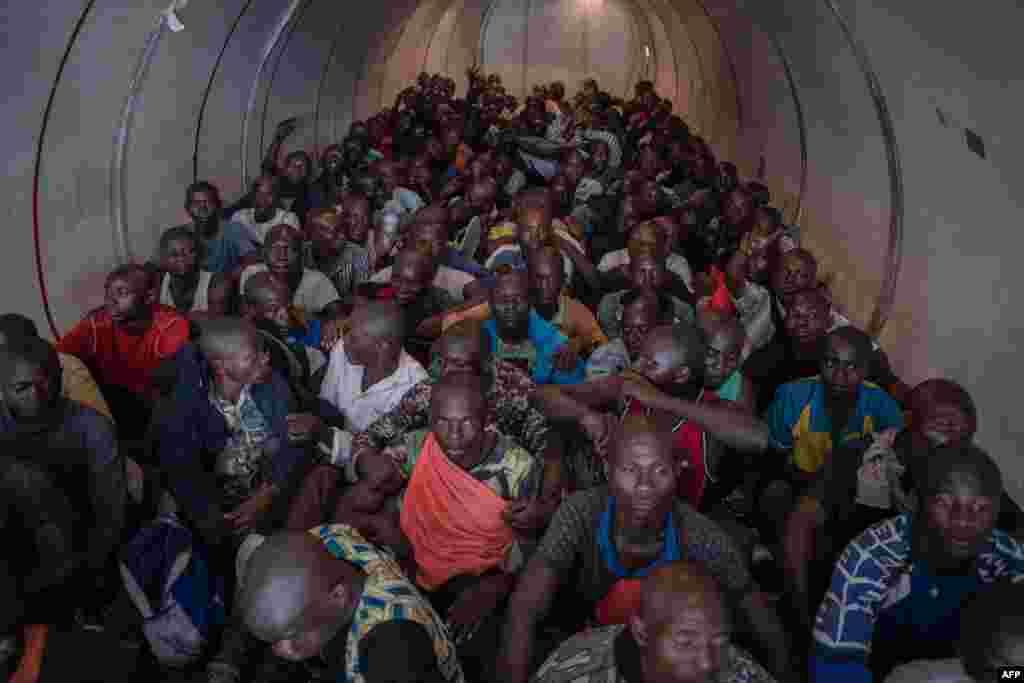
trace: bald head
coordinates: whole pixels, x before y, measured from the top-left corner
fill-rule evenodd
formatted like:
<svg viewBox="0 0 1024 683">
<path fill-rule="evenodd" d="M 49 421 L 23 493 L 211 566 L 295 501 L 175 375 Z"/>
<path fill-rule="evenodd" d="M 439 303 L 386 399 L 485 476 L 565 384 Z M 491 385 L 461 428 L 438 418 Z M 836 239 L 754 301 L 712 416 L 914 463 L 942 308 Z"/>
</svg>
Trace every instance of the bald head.
<svg viewBox="0 0 1024 683">
<path fill-rule="evenodd" d="M 330 593 L 338 577 L 338 573 L 330 570 L 332 558 L 319 540 L 307 533 L 282 533 L 267 538 L 249 557 L 240 579 L 241 587 L 238 603 L 239 613 L 247 629 L 258 638 L 268 643 L 276 643 L 287 638 L 290 633 L 300 628 L 303 612 Z"/>
<path fill-rule="evenodd" d="M 649 629 L 657 630 L 688 612 L 695 611 L 712 611 L 723 613 L 723 598 L 720 588 L 714 578 L 701 566 L 692 562 L 677 561 L 659 567 L 649 574 L 642 585 L 639 617 L 643 620 Z"/>
<path fill-rule="evenodd" d="M 612 458 L 617 461 L 629 456 L 631 452 L 638 448 L 648 451 L 662 458 L 667 462 L 675 463 L 671 434 L 659 428 L 651 418 L 641 415 L 631 414 L 626 416 L 616 431 L 611 449 Z"/>
<path fill-rule="evenodd" d="M 476 410 L 482 411 L 486 409 L 486 402 L 483 391 L 484 386 L 479 375 L 469 372 L 451 372 L 442 377 L 434 387 L 431 394 L 432 413 L 437 415 L 439 406 L 444 405 L 446 401 L 459 400 L 467 401 Z"/>
<path fill-rule="evenodd" d="M 954 495 L 959 491 L 972 496 L 981 496 L 995 500 L 1000 500 L 1004 489 L 1002 476 L 998 467 L 987 453 L 974 444 L 958 446 L 938 447 L 931 450 L 922 464 L 924 470 L 918 484 L 919 493 L 923 501 L 942 494 Z"/>
<path fill-rule="evenodd" d="M 252 306 L 268 306 L 278 301 L 289 302 L 290 294 L 287 285 L 274 277 L 268 271 L 261 271 L 252 275 L 247 279 L 243 294 L 247 305 Z"/>
<path fill-rule="evenodd" d="M 371 302 L 364 306 L 359 307 L 353 312 L 352 319 L 353 328 L 358 326 L 369 337 L 377 339 L 401 340 L 404 336 L 404 314 L 401 308 L 393 302 L 387 301 Z"/>
<path fill-rule="evenodd" d="M 233 357 L 241 346 L 247 343 L 254 345 L 258 334 L 255 328 L 247 322 L 236 318 L 221 317 L 203 320 L 199 322 L 200 334 L 198 345 L 204 356 L 210 361 L 227 359 Z"/>
<path fill-rule="evenodd" d="M 946 379 L 929 379 L 916 386 L 909 395 L 908 404 L 913 429 L 927 435 L 935 431 L 936 441 L 952 442 L 973 437 L 977 429 L 977 411 L 975 403 L 967 390 L 954 381 Z"/>
</svg>

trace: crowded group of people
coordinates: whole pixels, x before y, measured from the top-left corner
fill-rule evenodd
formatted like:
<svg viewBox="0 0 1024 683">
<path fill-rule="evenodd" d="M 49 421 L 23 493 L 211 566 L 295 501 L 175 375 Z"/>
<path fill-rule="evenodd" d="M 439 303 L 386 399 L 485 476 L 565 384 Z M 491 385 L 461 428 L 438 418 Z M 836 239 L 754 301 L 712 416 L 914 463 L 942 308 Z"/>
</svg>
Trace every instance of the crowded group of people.
<svg viewBox="0 0 1024 683">
<path fill-rule="evenodd" d="M 990 681 L 999 667 L 1024 662 L 1024 515 L 1004 491 L 1001 470 L 973 441 L 979 417 L 968 389 L 944 377 L 909 386 L 895 374 L 882 347 L 843 316 L 796 227 L 786 224 L 762 179 L 741 179 L 645 80 L 628 102 L 614 98 L 589 79 L 571 100 L 561 82 L 537 87 L 522 103 L 474 67 L 463 98 L 450 77 L 422 74 L 395 102 L 313 157 L 302 148 L 285 153 L 296 123 L 280 123 L 259 174 L 233 205 L 210 182 L 195 182 L 183 192 L 190 223 L 165 230 L 150 261 L 118 267 L 106 279 L 106 301 L 51 343 L 19 312 L 0 316 L 2 533 L 8 550 L 0 559 L 0 658 L 12 683 L 40 682 L 69 630 L 133 640 L 141 651 L 131 665 L 157 681 L 188 670 L 213 683 L 329 680 L 357 683 L 690 683 Z M 79 669 L 113 667 L 115 657 L 95 656 Z"/>
</svg>

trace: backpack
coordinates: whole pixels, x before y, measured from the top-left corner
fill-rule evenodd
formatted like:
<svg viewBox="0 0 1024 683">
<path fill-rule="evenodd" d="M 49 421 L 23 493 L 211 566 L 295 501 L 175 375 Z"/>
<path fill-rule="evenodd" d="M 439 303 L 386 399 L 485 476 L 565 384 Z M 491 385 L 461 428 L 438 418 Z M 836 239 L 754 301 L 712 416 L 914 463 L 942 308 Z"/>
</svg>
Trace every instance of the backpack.
<svg viewBox="0 0 1024 683">
<path fill-rule="evenodd" d="M 195 662 L 199 658 L 213 631 L 225 623 L 224 582 L 213 574 L 208 561 L 193 543 L 193 534 L 172 514 L 165 514 L 140 530 L 122 551 L 120 569 L 128 595 L 143 617 L 143 632 L 155 656 L 161 664 L 172 667 L 182 667 Z"/>
</svg>

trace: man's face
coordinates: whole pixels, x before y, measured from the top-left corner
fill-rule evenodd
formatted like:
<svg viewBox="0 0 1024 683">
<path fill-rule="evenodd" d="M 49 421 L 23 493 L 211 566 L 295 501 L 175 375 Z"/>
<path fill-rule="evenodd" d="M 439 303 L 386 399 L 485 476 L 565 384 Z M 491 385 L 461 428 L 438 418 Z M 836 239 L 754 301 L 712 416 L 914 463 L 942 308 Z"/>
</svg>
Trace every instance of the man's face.
<svg viewBox="0 0 1024 683">
<path fill-rule="evenodd" d="M 733 190 L 728 196 L 728 198 L 723 208 L 723 216 L 728 224 L 735 226 L 743 224 L 750 216 L 753 209 L 753 205 L 750 197 L 747 193 L 737 190 Z"/>
<path fill-rule="evenodd" d="M 475 215 L 479 215 L 486 214 L 494 208 L 495 199 L 494 186 L 489 184 L 476 184 L 471 189 L 467 198 L 470 208 Z"/>
<path fill-rule="evenodd" d="M 647 253 L 658 256 L 662 255 L 664 245 L 661 235 L 656 227 L 651 223 L 644 223 L 637 226 L 632 233 L 628 245 L 632 253 Z"/>
<path fill-rule="evenodd" d="M 290 318 L 288 310 L 290 302 L 287 290 L 282 286 L 275 286 L 270 289 L 263 303 L 249 307 L 256 318 L 266 320 L 274 324 L 279 330 L 284 331 L 290 327 Z"/>
<path fill-rule="evenodd" d="M 19 360 L 13 363 L 10 374 L 2 388 L 2 396 L 5 404 L 16 419 L 34 420 L 43 416 L 51 410 L 61 393 L 61 369 L 55 353 L 52 362 L 41 365 L 25 360 Z"/>
<path fill-rule="evenodd" d="M 305 181 L 308 175 L 309 171 L 308 165 L 305 158 L 300 155 L 290 156 L 285 167 L 285 174 L 288 180 L 292 183 L 297 184 Z"/>
<path fill-rule="evenodd" d="M 541 257 L 537 258 L 531 269 L 532 283 L 537 299 L 537 304 L 543 306 L 552 306 L 557 305 L 564 283 L 564 277 L 563 264 L 545 252 Z"/>
<path fill-rule="evenodd" d="M 164 269 L 175 275 L 182 276 L 192 273 L 196 270 L 197 258 L 194 241 L 190 239 L 172 240 L 167 246 L 164 252 L 163 265 Z"/>
<path fill-rule="evenodd" d="M 352 325 L 349 331 L 344 337 L 344 350 L 350 363 L 356 366 L 373 366 L 381 341 L 373 336 L 366 331 L 367 319 L 358 308 L 351 317 Z"/>
<path fill-rule="evenodd" d="M 642 529 L 660 525 L 675 496 L 679 471 L 672 449 L 661 439 L 650 433 L 628 436 L 619 441 L 609 461 L 609 488 L 616 501 L 619 518 L 627 529 Z"/>
<path fill-rule="evenodd" d="M 704 377 L 706 386 L 711 389 L 719 389 L 738 368 L 741 360 L 742 340 L 740 336 L 728 330 L 715 330 L 708 336 L 706 349 Z"/>
<path fill-rule="evenodd" d="M 772 277 L 772 287 L 778 296 L 784 299 L 797 292 L 813 287 L 817 276 L 817 268 L 815 264 L 803 255 L 793 252 L 788 252 L 782 258 Z"/>
<path fill-rule="evenodd" d="M 231 356 L 224 361 L 223 371 L 227 378 L 238 384 L 245 386 L 259 384 L 267 381 L 271 375 L 270 355 L 262 341 L 254 333 L 245 336 Z"/>
<path fill-rule="evenodd" d="M 112 279 L 107 283 L 105 292 L 106 300 L 105 306 L 115 324 L 133 321 L 143 317 L 149 308 L 149 284 L 146 278 L 139 274 L 138 275 Z"/>
<path fill-rule="evenodd" d="M 364 201 L 354 201 L 345 205 L 343 219 L 346 233 L 349 240 L 357 244 L 361 245 L 365 244 L 370 227 L 370 209 L 368 203 Z"/>
<path fill-rule="evenodd" d="M 193 221 L 200 223 L 206 222 L 212 217 L 219 208 L 219 204 L 215 195 L 206 191 L 199 191 L 193 193 L 189 202 L 188 212 Z"/>
<path fill-rule="evenodd" d="M 652 297 L 642 297 L 623 308 L 622 323 L 623 340 L 631 359 L 637 357 L 645 340 L 653 329 L 657 326 L 657 305 Z"/>
<path fill-rule="evenodd" d="M 271 214 L 277 202 L 277 198 L 274 184 L 270 180 L 257 182 L 255 186 L 252 199 L 254 207 L 258 216 L 263 216 Z"/>
<path fill-rule="evenodd" d="M 527 283 L 525 278 L 516 275 L 499 278 L 492 292 L 493 301 L 491 307 L 498 331 L 501 336 L 507 335 L 521 337 L 525 336 L 528 328 L 530 308 Z"/>
<path fill-rule="evenodd" d="M 310 236 L 312 241 L 318 246 L 325 249 L 332 249 L 337 248 L 342 239 L 340 228 L 340 219 L 335 215 L 321 215 L 310 222 Z"/>
<path fill-rule="evenodd" d="M 923 437 L 934 446 L 961 445 L 973 440 L 974 428 L 973 422 L 960 406 L 954 404 L 932 403 L 924 406 L 918 411 L 914 413 L 912 422 L 914 432 Z"/>
<path fill-rule="evenodd" d="M 404 307 L 410 305 L 420 296 L 427 286 L 430 278 L 430 273 L 425 262 L 418 260 L 407 259 L 398 263 L 391 273 L 391 284 L 395 292 L 395 297 L 398 304 Z"/>
<path fill-rule="evenodd" d="M 416 245 L 425 249 L 433 260 L 438 261 L 444 256 L 447 250 L 447 229 L 444 225 L 435 223 L 419 224 L 415 227 L 414 237 Z"/>
<path fill-rule="evenodd" d="M 832 337 L 828 342 L 822 359 L 821 370 L 822 379 L 832 394 L 837 396 L 854 397 L 867 374 L 868 366 L 868 359 L 860 358 L 852 345 L 840 338 Z"/>
<path fill-rule="evenodd" d="M 301 267 L 300 257 L 301 255 L 298 241 L 290 231 L 281 231 L 268 235 L 266 262 L 269 271 L 278 275 L 290 274 Z"/>
<path fill-rule="evenodd" d="M 491 169 L 491 163 L 489 158 L 483 155 L 481 155 L 474 158 L 470 163 L 468 169 L 472 182 L 477 183 L 490 175 Z"/>
<path fill-rule="evenodd" d="M 480 343 L 479 339 L 471 337 L 467 338 L 460 338 L 446 339 L 442 342 L 440 352 L 440 373 L 442 377 L 452 373 L 465 372 L 478 375 L 482 370 L 482 361 Z"/>
<path fill-rule="evenodd" d="M 827 304 L 818 297 L 812 295 L 802 294 L 796 296 L 792 301 L 787 312 L 784 323 L 787 334 L 796 342 L 802 346 L 807 346 L 821 338 L 826 332 L 829 322 L 829 312 Z"/>
<path fill-rule="evenodd" d="M 649 290 L 654 291 L 661 287 L 664 282 L 664 266 L 654 258 L 647 256 L 642 256 L 631 261 L 630 266 L 630 280 L 633 288 Z"/>
<path fill-rule="evenodd" d="M 683 361 L 682 354 L 676 349 L 670 335 L 656 332 L 647 336 L 642 344 L 638 353 L 632 364 L 632 369 L 643 376 L 656 386 L 664 388 L 688 379 L 683 372 Z"/>
<path fill-rule="evenodd" d="M 927 499 L 925 506 L 928 524 L 933 533 L 942 543 L 943 548 L 952 559 L 965 560 L 976 556 L 992 531 L 998 514 L 998 500 L 983 493 L 983 487 L 975 474 L 967 472 L 953 472 L 938 493 Z"/>
<path fill-rule="evenodd" d="M 658 184 L 654 180 L 649 178 L 640 185 L 639 196 L 642 201 L 649 206 L 656 206 L 658 202 L 660 190 Z"/>
<path fill-rule="evenodd" d="M 654 631 L 646 657 L 651 664 L 651 670 L 657 674 L 651 680 L 666 681 L 673 683 L 704 683 L 712 680 L 721 667 L 723 652 L 729 641 L 729 632 L 723 610 L 718 604 L 690 608 L 675 615 Z"/>
<path fill-rule="evenodd" d="M 482 398 L 475 399 L 465 391 L 451 391 L 442 388 L 433 400 L 431 408 L 431 426 L 439 444 L 447 456 L 456 463 L 461 463 L 473 458 L 479 458 L 483 445 L 485 422 L 485 412 Z"/>
</svg>

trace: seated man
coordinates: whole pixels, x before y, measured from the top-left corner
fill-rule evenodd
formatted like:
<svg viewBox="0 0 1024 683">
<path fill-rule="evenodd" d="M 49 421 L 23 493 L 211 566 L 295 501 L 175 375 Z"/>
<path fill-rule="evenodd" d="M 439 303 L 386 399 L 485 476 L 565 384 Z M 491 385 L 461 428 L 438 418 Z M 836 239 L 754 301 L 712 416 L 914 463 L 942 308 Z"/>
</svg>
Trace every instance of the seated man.
<svg viewBox="0 0 1024 683">
<path fill-rule="evenodd" d="M 999 679 L 995 677 L 1000 670 L 1024 667 L 1024 613 L 1019 609 L 1024 600 L 1024 584 L 1001 581 L 966 604 L 961 611 L 960 638 L 957 649 L 959 657 L 945 660 L 922 660 L 897 667 L 884 683 L 985 683 L 1001 680 L 1014 680 L 1020 676 Z"/>
<path fill-rule="evenodd" d="M 270 175 L 261 175 L 252 181 L 250 195 L 253 207 L 238 210 L 232 217 L 232 221 L 246 228 L 253 243 L 259 246 L 264 245 L 268 232 L 275 226 L 285 224 L 297 230 L 301 227 L 299 220 L 295 214 L 281 207 L 280 186 L 280 178 Z"/>
<path fill-rule="evenodd" d="M 227 315 L 231 302 L 232 282 L 224 273 L 213 273 L 199 268 L 197 257 L 198 239 L 193 231 L 185 227 L 177 227 L 165 231 L 160 240 L 161 266 L 164 273 L 161 279 L 159 301 L 161 305 L 175 309 L 182 315 L 187 317 L 194 313 L 203 313 L 213 316 Z"/>
<path fill-rule="evenodd" d="M 399 468 L 409 479 L 401 504 L 401 531 L 408 540 L 417 570 L 416 583 L 429 592 L 433 605 L 448 617 L 448 622 L 455 634 L 464 666 L 477 673 L 473 680 L 493 680 L 492 667 L 500 629 L 497 616 L 536 540 L 535 532 L 519 532 L 509 524 L 509 515 L 517 503 L 524 503 L 540 495 L 542 476 L 541 463 L 498 431 L 486 428 L 486 405 L 480 379 L 467 373 L 453 373 L 441 379 L 432 394 L 430 432 L 407 436 L 408 447 L 397 449 Z"/>
<path fill-rule="evenodd" d="M 494 271 L 503 265 L 522 270 L 526 269 L 530 253 L 544 246 L 554 244 L 562 254 L 566 283 L 578 291 L 585 287 L 591 291 L 598 291 L 600 285 L 596 270 L 587 255 L 585 247 L 569 234 L 563 224 L 554 220 L 551 196 L 545 189 L 537 189 L 523 194 L 517 202 L 516 222 L 507 222 L 491 229 L 487 250 L 488 254 L 485 265 L 488 269 Z M 575 277 L 578 272 L 582 283 L 578 283 Z"/>
<path fill-rule="evenodd" d="M 317 527 L 306 533 L 287 532 L 265 538 L 247 557 L 239 553 L 241 589 L 233 627 L 226 633 L 221 651 L 210 665 L 211 680 L 227 683 L 249 680 L 263 682 L 259 671 L 246 671 L 250 636 L 271 645 L 275 655 L 292 662 L 320 662 L 320 679 L 351 681 L 355 683 L 464 683 L 463 674 L 453 645 L 440 617 L 414 586 L 391 555 L 369 543 L 353 528 L 343 525 Z"/>
<path fill-rule="evenodd" d="M 785 384 L 779 388 L 766 416 L 770 431 L 772 448 L 788 454 L 786 465 L 793 468 L 794 481 L 808 482 L 828 459 L 829 452 L 848 442 L 890 429 L 901 429 L 903 425 L 902 411 L 891 397 L 875 384 L 866 381 L 872 351 L 870 337 L 853 327 L 843 327 L 826 336 L 820 366 L 820 375 Z"/>
<path fill-rule="evenodd" d="M 437 222 L 415 222 L 409 234 L 410 247 L 422 242 L 435 259 L 436 269 L 433 273 L 432 285 L 448 293 L 454 302 L 460 303 L 468 298 L 472 298 L 476 291 L 474 276 L 445 264 L 444 256 L 449 248 L 447 242 L 447 225 Z M 371 276 L 371 282 L 390 282 L 392 267 L 387 267 Z"/>
<path fill-rule="evenodd" d="M 675 319 L 672 299 L 666 293 L 634 288 L 621 298 L 622 307 L 621 336 L 598 348 L 591 355 L 586 366 L 586 379 L 590 380 L 612 375 L 617 375 L 629 368 L 636 357 L 645 339 L 654 328 L 679 322 Z"/>
<path fill-rule="evenodd" d="M 289 351 L 283 357 L 289 367 L 280 367 L 274 362 L 275 354 L 271 349 L 271 360 L 278 372 L 289 379 L 295 393 L 294 381 L 305 385 L 305 391 L 301 391 L 295 398 L 301 400 L 303 395 L 310 393 L 317 395 L 319 384 L 327 365 L 327 358 L 318 347 L 320 326 L 318 320 L 313 318 L 304 323 L 291 310 L 289 304 L 289 293 L 286 286 L 266 271 L 252 276 L 247 280 L 242 303 L 242 318 L 250 322 L 262 332 L 267 331 L 270 337 Z M 298 368 L 291 368 L 292 358 L 297 362 Z"/>
<path fill-rule="evenodd" d="M 162 362 L 175 354 L 189 338 L 189 322 L 174 310 L 154 303 L 154 294 L 149 273 L 140 265 L 127 265 L 115 269 L 106 279 L 106 305 L 90 313 L 62 337 L 56 347 L 59 352 L 76 356 L 86 364 L 95 376 L 120 428 L 120 438 L 135 440 L 142 438 L 149 423 L 152 404 L 158 393 L 150 375 Z"/>
<path fill-rule="evenodd" d="M 5 605 L 0 615 L 0 671 L 9 672 L 18 653 L 17 640 L 24 635 L 20 658 L 9 680 L 15 683 L 34 683 L 40 680 L 49 627 L 66 621 L 80 593 L 73 581 L 77 566 L 74 548 L 74 514 L 70 503 L 45 469 L 30 461 L 6 455 L 0 459 L 0 534 L 5 547 L 18 549 L 17 553 L 7 553 L 0 561 L 0 604 Z"/>
<path fill-rule="evenodd" d="M 448 292 L 431 284 L 435 267 L 435 259 L 420 247 L 408 247 L 397 255 L 391 273 L 389 282 L 373 282 L 364 284 L 356 291 L 356 305 L 371 301 L 393 301 L 401 307 L 404 315 L 404 324 L 407 335 L 403 342 L 409 352 L 424 364 L 428 363 L 429 347 L 439 331 L 427 321 L 440 316 L 454 304 Z"/>
<path fill-rule="evenodd" d="M 622 680 L 639 683 L 689 683 L 693 681 L 714 681 L 720 683 L 772 683 L 775 679 L 748 654 L 730 642 L 732 626 L 728 607 L 718 583 L 697 564 L 677 560 L 653 570 L 643 581 L 637 614 L 626 624 L 594 629 L 575 636 L 560 646 L 532 678 L 537 683 L 584 683 Z"/>
<path fill-rule="evenodd" d="M 661 229 L 657 220 L 637 224 L 630 233 L 630 243 L 649 245 L 653 250 L 655 255 L 664 259 L 666 270 L 673 276 L 680 279 L 685 286 L 691 293 L 694 291 L 693 274 L 687 261 L 682 255 L 670 250 L 668 239 L 668 229 Z M 607 253 L 602 258 L 597 267 L 602 276 L 618 271 L 621 275 L 628 276 L 631 254 L 628 247 Z M 666 215 L 662 221 L 675 220 Z"/>
<path fill-rule="evenodd" d="M 49 343 L 37 336 L 12 340 L 0 353 L 0 396 L 4 400 L 0 410 L 0 436 L 10 457 L 23 458 L 48 473 L 52 481 L 73 505 L 75 550 L 80 557 L 81 568 L 79 604 L 91 617 L 113 597 L 109 590 L 113 584 L 112 561 L 125 524 L 126 484 L 124 459 L 119 456 L 114 428 L 110 419 L 85 406 L 68 400 L 61 395 L 61 369 L 57 353 Z"/>
<path fill-rule="evenodd" d="M 1001 473 L 991 458 L 976 446 L 938 448 L 929 454 L 924 477 L 917 482 L 921 504 L 919 514 L 904 514 L 875 525 L 853 540 L 841 554 L 826 595 L 814 619 L 814 647 L 810 667 L 812 681 L 881 681 L 896 666 L 918 659 L 941 659 L 955 656 L 954 646 L 960 635 L 960 612 L 965 600 L 990 588 L 993 582 L 1003 579 L 1024 581 L 1024 551 L 1019 543 L 994 527 L 1003 490 Z"/>
<path fill-rule="evenodd" d="M 664 288 L 666 276 L 664 265 L 654 254 L 640 254 L 629 263 L 630 273 L 629 288 L 605 295 L 601 300 L 597 317 L 602 329 L 609 338 L 621 336 L 622 298 L 632 289 L 639 289 L 651 291 L 657 291 Z M 676 319 L 691 323 L 695 323 L 695 313 L 691 304 L 672 296 Z"/>
<path fill-rule="evenodd" d="M 565 293 L 565 282 L 561 253 L 554 246 L 544 246 L 532 253 L 527 269 L 531 282 L 531 299 L 535 312 L 556 327 L 560 333 L 569 339 L 569 347 L 578 357 L 587 358 L 594 349 L 607 343 L 608 341 L 590 310 L 583 304 Z M 446 328 L 464 319 L 483 321 L 491 316 L 490 303 L 483 303 L 476 307 L 455 311 L 444 317 L 441 325 Z"/>
<path fill-rule="evenodd" d="M 190 185 L 186 191 L 185 208 L 192 220 L 191 224 L 179 226 L 192 231 L 201 245 L 202 257 L 199 264 L 201 269 L 208 272 L 228 274 L 234 271 L 241 263 L 244 258 L 255 252 L 256 248 L 246 227 L 238 223 L 227 220 L 222 214 L 222 205 L 218 189 L 208 182 L 200 181 Z M 162 261 L 159 246 L 153 262 L 158 263 Z"/>
<path fill-rule="evenodd" d="M 348 240 L 341 225 L 341 217 L 332 209 L 314 209 L 309 214 L 307 221 L 307 231 L 311 240 L 312 248 L 308 263 L 324 274 L 335 287 L 342 298 L 350 297 L 357 287 L 370 278 L 369 253 L 365 247 Z"/>
<path fill-rule="evenodd" d="M 705 336 L 707 352 L 703 377 L 705 387 L 715 392 L 720 399 L 736 403 L 752 414 L 756 411 L 756 390 L 752 383 L 742 372 L 740 368 L 742 352 L 746 339 L 745 329 L 735 316 L 711 311 L 706 311 L 698 314 L 698 323 Z"/>
<path fill-rule="evenodd" d="M 777 334 L 773 343 L 761 349 L 757 356 L 763 357 L 760 364 L 769 368 L 788 362 L 793 358 L 798 361 L 808 355 L 804 349 L 812 346 L 812 339 L 798 336 L 802 321 L 791 322 L 787 320 L 790 309 L 797 304 L 797 295 L 810 290 L 815 291 L 826 308 L 825 333 L 852 324 L 847 318 L 837 311 L 827 296 L 825 286 L 818 283 L 818 264 L 813 255 L 803 249 L 793 249 L 780 257 L 771 275 L 771 314 L 774 318 L 773 327 L 786 333 L 782 335 Z M 910 389 L 892 372 L 886 353 L 873 342 L 875 357 L 872 362 L 871 373 L 872 379 L 899 401 L 903 401 Z M 752 297 L 763 307 L 767 305 L 763 296 L 759 296 L 755 288 L 750 288 Z M 739 310 L 746 310 L 748 303 L 737 300 Z M 793 344 L 797 348 L 785 349 L 787 343 Z M 806 307 L 806 299 L 801 295 L 800 299 Z M 759 386 L 763 384 L 755 379 Z M 751 365 L 755 364 L 752 356 Z"/>
<path fill-rule="evenodd" d="M 798 379 L 813 376 L 820 372 L 821 354 L 825 338 L 829 333 L 847 325 L 830 328 L 829 318 L 830 304 L 822 291 L 818 289 L 808 289 L 792 294 L 789 299 L 788 313 L 782 322 L 782 334 L 777 334 L 772 342 L 751 355 L 744 363 L 743 370 L 758 389 L 758 409 L 762 412 L 767 409 L 780 386 Z M 870 344 L 867 371 L 869 380 L 888 392 L 890 387 L 900 384 L 888 367 L 888 361 L 874 342 L 869 340 Z"/>
<path fill-rule="evenodd" d="M 767 427 L 752 415 L 721 401 L 704 389 L 699 378 L 703 370 L 705 350 L 699 332 L 692 326 L 682 323 L 655 329 L 646 338 L 630 372 L 563 388 L 542 388 L 536 397 L 550 420 L 575 420 L 593 442 L 599 457 L 605 454 L 612 423 L 631 414 L 647 414 L 662 431 L 672 434 L 675 453 L 684 471 L 678 476 L 679 495 L 696 508 L 700 508 L 706 488 L 716 480 L 724 469 L 722 445 L 741 453 L 761 453 L 766 449 Z M 597 412 L 610 408 L 612 413 Z"/>
<path fill-rule="evenodd" d="M 203 322 L 198 345 L 187 344 L 176 357 L 177 376 L 173 394 L 158 423 L 158 458 L 171 492 L 185 518 L 193 522 L 209 545 L 216 546 L 230 534 L 241 534 L 260 521 L 293 468 L 305 458 L 305 452 L 289 443 L 289 389 L 283 380 L 271 371 L 268 354 L 257 331 L 248 323 L 227 317 Z"/>
<path fill-rule="evenodd" d="M 547 420 L 530 402 L 535 386 L 530 378 L 516 366 L 493 358 L 489 340 L 479 327 L 468 321 L 448 329 L 438 343 L 436 368 L 431 368 L 431 376 L 413 387 L 392 411 L 378 418 L 353 439 L 354 458 L 384 448 L 409 433 L 429 426 L 431 397 L 438 381 L 450 373 L 468 371 L 483 377 L 490 416 L 499 432 L 512 438 L 537 457 L 545 455 L 549 448 L 549 431 Z"/>
<path fill-rule="evenodd" d="M 264 262 L 248 266 L 242 271 L 239 288 L 244 292 L 248 278 L 259 272 L 267 272 L 287 286 L 291 296 L 292 305 L 311 316 L 334 317 L 341 312 L 340 295 L 332 282 L 322 272 L 303 267 L 301 233 L 288 225 L 280 224 L 267 231 L 263 249 Z"/>
<path fill-rule="evenodd" d="M 370 200 L 364 194 L 352 193 L 345 197 L 341 205 L 341 215 L 343 232 L 351 243 L 371 248 L 367 241 L 371 227 L 371 217 L 373 213 Z"/>
<path fill-rule="evenodd" d="M 101 414 L 112 419 L 111 411 L 102 395 L 96 382 L 89 370 L 77 357 L 63 353 L 58 353 L 61 367 L 62 384 L 61 395 L 67 399 L 89 407 Z M 32 337 L 39 337 L 38 329 L 33 321 L 22 315 L 14 313 L 0 314 L 0 349 L 16 340 Z"/>
<path fill-rule="evenodd" d="M 972 399 L 962 387 L 948 380 L 936 379 L 921 383 L 910 394 L 909 426 L 903 431 L 893 430 L 848 443 L 834 450 L 812 485 L 804 493 L 787 522 L 785 548 L 786 569 L 792 578 L 804 617 L 810 617 L 819 604 L 839 553 L 849 540 L 858 536 L 871 526 L 899 512 L 911 512 L 916 506 L 912 500 L 913 482 L 929 465 L 927 456 L 934 448 L 943 446 L 964 447 L 971 443 L 977 427 L 976 410 Z M 1019 507 L 1004 492 L 995 527 L 1012 534 L 1023 528 Z"/>
<path fill-rule="evenodd" d="M 670 434 L 656 428 L 648 418 L 632 416 L 616 434 L 606 464 L 609 486 L 578 492 L 563 502 L 520 580 L 511 599 L 498 666 L 499 682 L 520 683 L 526 682 L 537 630 L 554 604 L 560 586 L 571 577 L 575 579 L 574 591 L 585 604 L 578 618 L 591 618 L 600 625 L 627 624 L 638 615 L 640 578 L 663 565 L 682 560 L 697 562 L 719 582 L 731 608 L 737 608 L 747 631 L 752 631 L 781 680 L 788 680 L 788 651 L 782 626 L 753 581 L 743 557 L 723 530 L 676 497 L 681 464 L 674 454 Z"/>
<path fill-rule="evenodd" d="M 522 271 L 504 271 L 498 273 L 494 287 L 490 293 L 490 308 L 493 316 L 482 324 L 490 340 L 495 358 L 515 364 L 530 376 L 536 384 L 570 384 L 583 381 L 583 363 L 569 346 L 567 338 L 533 309 L 530 303 L 528 275 Z"/>
<path fill-rule="evenodd" d="M 331 456 L 331 463 L 340 466 L 351 465 L 353 434 L 364 431 L 378 418 L 393 410 L 410 390 L 429 376 L 422 366 L 403 350 L 402 341 L 405 335 L 403 310 L 394 302 L 372 302 L 353 311 L 350 329 L 331 351 L 327 373 L 321 386 L 320 398 L 332 405 L 343 417 L 344 429 L 333 429 L 324 447 Z M 321 428 L 317 425 L 310 431 L 319 432 Z"/>
</svg>

